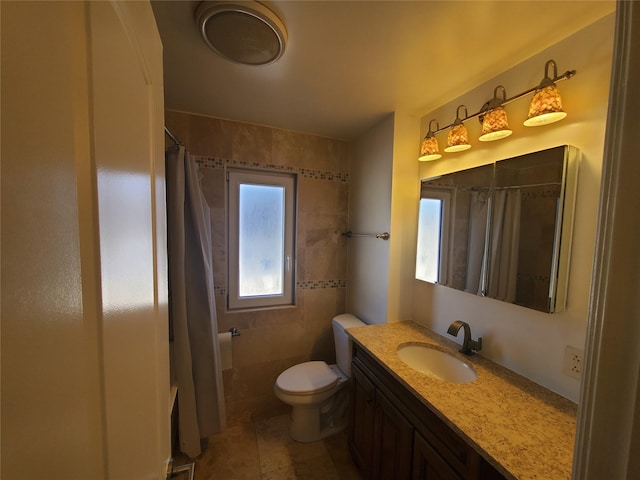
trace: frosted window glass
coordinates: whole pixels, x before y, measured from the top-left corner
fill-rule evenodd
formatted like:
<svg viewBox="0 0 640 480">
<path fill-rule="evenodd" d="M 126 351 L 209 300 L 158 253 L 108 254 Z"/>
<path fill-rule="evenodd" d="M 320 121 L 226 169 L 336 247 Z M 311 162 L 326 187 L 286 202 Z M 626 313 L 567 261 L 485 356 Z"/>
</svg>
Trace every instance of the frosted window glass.
<svg viewBox="0 0 640 480">
<path fill-rule="evenodd" d="M 247 297 L 277 295 L 282 295 L 284 291 L 284 266 L 285 202 L 285 188 L 278 186 L 272 186 L 241 184 L 239 193 L 239 297 Z"/>
<path fill-rule="evenodd" d="M 442 218 L 442 207 L 443 201 L 439 199 L 421 198 L 419 206 L 419 221 L 417 247 L 416 268 L 416 278 L 427 282 L 436 283 L 438 280 L 438 273 Z"/>
</svg>

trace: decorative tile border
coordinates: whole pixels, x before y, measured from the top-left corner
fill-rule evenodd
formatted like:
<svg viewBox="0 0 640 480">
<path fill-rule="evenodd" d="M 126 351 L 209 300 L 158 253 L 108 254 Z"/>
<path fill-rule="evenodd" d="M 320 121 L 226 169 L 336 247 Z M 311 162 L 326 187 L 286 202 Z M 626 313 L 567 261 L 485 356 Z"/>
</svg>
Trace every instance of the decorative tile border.
<svg viewBox="0 0 640 480">
<path fill-rule="evenodd" d="M 561 186 L 537 186 L 524 186 L 520 189 L 523 200 L 524 199 L 550 198 L 549 197 L 557 198 L 561 190 Z M 480 188 L 471 186 L 459 185 L 454 186 L 446 182 L 438 182 L 434 180 L 429 182 L 429 188 L 433 187 L 445 189 L 457 189 L 458 192 L 466 193 L 475 191 L 489 193 L 491 189 L 488 187 L 484 187 Z M 498 187 L 494 190 L 503 189 Z"/>
<path fill-rule="evenodd" d="M 304 177 L 314 179 L 336 181 L 345 182 L 349 181 L 349 173 L 331 172 L 311 169 L 299 168 L 298 171 L 299 174 Z"/>
<path fill-rule="evenodd" d="M 345 182 L 349 182 L 349 173 L 344 173 L 327 171 L 296 167 L 288 165 L 284 165 L 262 164 L 258 162 L 251 162 L 231 160 L 218 158 L 193 155 L 197 163 L 204 168 L 225 168 L 226 166 L 237 167 L 266 168 L 266 169 L 282 171 L 292 173 L 296 173 L 305 178 L 333 181 Z"/>
<path fill-rule="evenodd" d="M 517 272 L 517 281 L 530 281 L 535 282 L 550 283 L 550 276 L 546 275 L 537 275 Z M 452 280 L 457 281 L 466 281 L 466 273 L 457 271 L 452 273 Z"/>
<path fill-rule="evenodd" d="M 525 274 L 518 273 L 516 280 L 519 281 L 527 281 L 535 283 L 549 284 L 551 280 L 549 275 L 539 275 L 531 274 L 523 273 Z"/>
<path fill-rule="evenodd" d="M 346 288 L 346 280 L 316 280 L 314 281 L 298 281 L 296 284 L 297 288 L 305 290 L 321 289 L 330 288 Z"/>
<path fill-rule="evenodd" d="M 540 190 L 532 191 L 522 190 L 522 198 L 523 200 L 527 199 L 532 200 L 547 198 L 552 198 L 557 199 L 560 195 L 561 189 L 559 186 L 556 188 L 547 188 Z"/>
<path fill-rule="evenodd" d="M 466 272 L 457 271 L 453 271 L 455 272 L 452 272 L 452 281 L 457 282 L 466 282 L 466 278 L 467 276 Z"/>
<path fill-rule="evenodd" d="M 303 290 L 329 289 L 336 288 L 346 288 L 347 280 L 316 280 L 314 281 L 299 281 L 296 283 L 296 287 Z M 214 288 L 214 295 L 218 296 L 222 296 L 227 295 L 226 286 L 222 285 L 215 285 Z"/>
</svg>

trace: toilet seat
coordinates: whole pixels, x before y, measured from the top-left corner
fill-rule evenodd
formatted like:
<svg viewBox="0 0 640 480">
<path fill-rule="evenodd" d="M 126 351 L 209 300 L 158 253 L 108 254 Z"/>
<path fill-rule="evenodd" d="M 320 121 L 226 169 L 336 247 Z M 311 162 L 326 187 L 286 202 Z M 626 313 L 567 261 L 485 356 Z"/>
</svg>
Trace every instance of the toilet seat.
<svg viewBox="0 0 640 480">
<path fill-rule="evenodd" d="M 284 392 L 294 395 L 305 395 L 322 392 L 332 388 L 338 383 L 339 378 L 326 362 L 322 361 L 311 361 L 292 366 L 280 374 L 276 382 L 277 387 Z"/>
</svg>

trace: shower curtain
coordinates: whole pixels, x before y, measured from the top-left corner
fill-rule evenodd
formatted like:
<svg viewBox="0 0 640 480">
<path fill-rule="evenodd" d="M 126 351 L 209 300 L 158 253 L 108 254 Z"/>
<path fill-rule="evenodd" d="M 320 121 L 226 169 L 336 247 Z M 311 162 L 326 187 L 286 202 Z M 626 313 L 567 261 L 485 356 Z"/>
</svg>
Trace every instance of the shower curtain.
<svg viewBox="0 0 640 480">
<path fill-rule="evenodd" d="M 484 264 L 487 226 L 488 204 L 489 193 L 482 191 L 475 191 L 470 194 L 469 227 L 466 280 L 465 291 L 475 294 L 484 295 L 483 268 Z"/>
<path fill-rule="evenodd" d="M 499 190 L 494 193 L 494 202 L 492 208 L 492 218 L 488 288 L 487 296 L 512 303 L 515 301 L 518 263 L 521 202 L 521 190 L 515 190 Z"/>
<path fill-rule="evenodd" d="M 210 213 L 200 186 L 198 165 L 182 146 L 172 148 L 166 154 L 168 246 L 169 254 L 169 286 L 170 324 L 173 341 L 172 352 L 172 369 L 175 373 L 178 389 L 178 426 L 180 442 L 180 450 L 192 459 L 201 453 L 200 439 L 225 429 L 226 419 L 214 292 Z"/>
</svg>

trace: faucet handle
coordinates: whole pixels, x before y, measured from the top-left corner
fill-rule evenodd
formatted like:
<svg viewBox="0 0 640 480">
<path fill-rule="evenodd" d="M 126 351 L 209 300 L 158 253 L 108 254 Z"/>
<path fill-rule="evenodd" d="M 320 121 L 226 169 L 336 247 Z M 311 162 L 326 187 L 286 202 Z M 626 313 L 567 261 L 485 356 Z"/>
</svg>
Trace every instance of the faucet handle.
<svg viewBox="0 0 640 480">
<path fill-rule="evenodd" d="M 472 355 L 474 351 L 479 351 L 482 347 L 482 340 L 481 336 L 477 341 L 472 340 L 470 326 L 465 322 L 458 320 L 452 322 L 447 331 L 447 333 L 455 337 L 458 333 L 461 327 L 463 329 L 464 335 L 463 340 L 462 347 L 459 351 L 466 355 Z"/>
<path fill-rule="evenodd" d="M 482 337 L 480 337 L 476 340 L 470 340 L 470 345 L 471 350 L 476 351 L 476 352 L 481 350 L 482 348 Z"/>
</svg>

